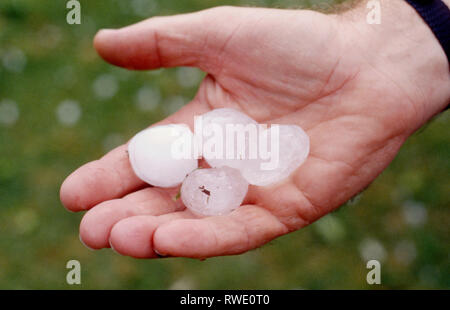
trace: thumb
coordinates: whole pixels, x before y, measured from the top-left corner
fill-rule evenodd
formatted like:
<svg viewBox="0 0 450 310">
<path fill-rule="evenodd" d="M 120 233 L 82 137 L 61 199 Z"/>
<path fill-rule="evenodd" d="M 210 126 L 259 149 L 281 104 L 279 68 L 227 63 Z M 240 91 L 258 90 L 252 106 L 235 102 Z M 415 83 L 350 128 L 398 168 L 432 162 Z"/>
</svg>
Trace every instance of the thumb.
<svg viewBox="0 0 450 310">
<path fill-rule="evenodd" d="M 94 39 L 94 45 L 101 57 L 112 64 L 130 69 L 140 70 L 179 66 L 194 66 L 212 74 L 219 62 L 217 56 L 233 29 L 230 25 L 236 19 L 236 15 L 229 11 L 240 10 L 232 7 L 218 7 L 212 9 L 186 14 L 164 17 L 154 17 L 130 26 L 115 30 L 107 29 L 99 31 Z M 226 14 L 229 22 L 220 22 Z"/>
</svg>

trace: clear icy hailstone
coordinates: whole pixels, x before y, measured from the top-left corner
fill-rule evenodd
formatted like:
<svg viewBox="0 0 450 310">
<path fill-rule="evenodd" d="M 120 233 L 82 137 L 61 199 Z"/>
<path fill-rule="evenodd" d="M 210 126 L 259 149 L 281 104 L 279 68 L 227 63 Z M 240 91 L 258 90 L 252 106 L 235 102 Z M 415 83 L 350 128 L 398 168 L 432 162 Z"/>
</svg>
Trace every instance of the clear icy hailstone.
<svg viewBox="0 0 450 310">
<path fill-rule="evenodd" d="M 225 215 L 231 212 L 242 204 L 248 190 L 248 184 L 238 170 L 226 166 L 220 168 L 202 169 L 198 169 L 189 174 L 182 184 L 181 191 L 181 198 L 186 207 L 195 214 L 207 216 Z"/>
<path fill-rule="evenodd" d="M 242 173 L 249 183 L 258 186 L 265 186 L 279 182 L 290 176 L 297 168 L 301 166 L 308 156 L 310 144 L 308 135 L 298 126 L 294 125 L 278 125 L 279 131 L 278 135 L 273 138 L 279 142 L 272 145 L 272 135 L 277 132 L 269 128 L 262 132 L 260 139 L 267 142 L 268 159 L 263 159 L 260 152 L 258 159 L 252 160 L 242 168 Z M 266 150 L 266 147 L 261 148 Z"/>
<path fill-rule="evenodd" d="M 247 181 L 252 185 L 265 186 L 279 182 L 286 178 L 300 166 L 306 159 L 309 153 L 309 136 L 297 125 L 277 125 L 278 131 L 275 126 L 262 130 L 258 129 L 257 122 L 246 115 L 233 109 L 217 109 L 202 115 L 202 121 L 204 134 L 203 149 L 203 156 L 210 166 L 215 167 L 228 166 L 239 170 Z M 217 152 L 208 152 L 211 139 L 222 143 L 223 148 Z M 226 131 L 226 125 L 245 125 L 240 130 L 236 127 L 232 133 Z M 221 140 L 212 128 L 221 129 L 223 135 Z M 239 143 L 238 135 L 244 138 L 245 143 Z M 232 144 L 234 151 L 229 149 Z M 238 157 L 238 153 L 244 155 Z M 228 156 L 227 153 L 234 155 Z M 233 136 L 233 140 L 229 139 Z"/>
<path fill-rule="evenodd" d="M 165 188 L 174 187 L 182 183 L 186 175 L 198 167 L 198 162 L 197 158 L 193 156 L 193 134 L 188 126 L 180 124 L 165 125 L 152 127 L 140 132 L 132 138 L 128 146 L 128 149 L 131 165 L 136 175 L 145 182 L 152 185 Z"/>
</svg>

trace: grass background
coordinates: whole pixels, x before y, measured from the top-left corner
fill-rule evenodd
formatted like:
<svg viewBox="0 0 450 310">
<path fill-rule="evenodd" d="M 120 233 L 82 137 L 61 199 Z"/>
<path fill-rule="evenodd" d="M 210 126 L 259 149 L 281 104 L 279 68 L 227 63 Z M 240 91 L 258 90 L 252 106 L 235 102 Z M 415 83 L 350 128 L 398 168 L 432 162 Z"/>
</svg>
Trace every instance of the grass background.
<svg viewBox="0 0 450 310">
<path fill-rule="evenodd" d="M 91 41 L 96 31 L 103 27 L 117 28 L 153 15 L 167 15 L 193 11 L 224 4 L 276 7 L 309 6 L 318 1 L 149 0 L 114 0 L 92 1 L 82 0 L 82 25 L 67 25 L 65 0 L 1 0 L 0 5 L 0 122 L 0 184 L 0 289 L 156 289 L 179 288 L 214 289 L 299 289 L 450 288 L 449 238 L 450 208 L 450 149 L 449 112 L 443 114 L 409 140 L 389 168 L 362 194 L 342 208 L 304 229 L 280 238 L 261 248 L 239 256 L 214 258 L 201 261 L 189 259 L 139 260 L 119 256 L 107 249 L 94 252 L 84 247 L 78 240 L 78 227 L 82 214 L 68 213 L 58 199 L 59 185 L 68 174 L 83 163 L 97 158 L 148 125 L 161 119 L 193 97 L 203 73 L 195 70 L 183 68 L 160 70 L 152 72 L 130 72 L 107 65 L 94 52 Z M 366 258 L 377 258 L 382 261 L 382 285 L 374 287 L 366 284 Z M 72 259 L 80 260 L 82 268 L 82 286 L 69 286 L 66 282 L 66 262 Z M 81 113 L 77 122 L 70 127 L 60 120 L 70 112 L 62 113 L 60 104 L 67 100 L 76 101 L 70 107 Z"/>
</svg>

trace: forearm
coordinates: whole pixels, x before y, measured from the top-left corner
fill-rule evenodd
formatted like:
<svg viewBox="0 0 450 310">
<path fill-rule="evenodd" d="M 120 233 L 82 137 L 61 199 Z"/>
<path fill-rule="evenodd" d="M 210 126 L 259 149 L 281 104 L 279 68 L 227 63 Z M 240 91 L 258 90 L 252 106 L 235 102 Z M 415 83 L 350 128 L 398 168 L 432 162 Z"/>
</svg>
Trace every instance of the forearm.
<svg viewBox="0 0 450 310">
<path fill-rule="evenodd" d="M 368 1 L 362 1 L 353 9 L 340 15 L 339 18 L 351 20 L 350 26 L 352 31 L 357 33 L 361 41 L 357 44 L 367 56 L 368 65 L 388 76 L 403 89 L 409 100 L 413 101 L 417 116 L 413 129 L 417 129 L 435 115 L 443 111 L 450 102 L 450 81 L 449 64 L 443 49 L 430 29 L 417 12 L 405 0 L 381 0 L 381 24 L 367 24 L 367 15 L 369 10 L 366 6 Z M 446 5 L 450 5 L 450 0 L 445 0 Z"/>
</svg>

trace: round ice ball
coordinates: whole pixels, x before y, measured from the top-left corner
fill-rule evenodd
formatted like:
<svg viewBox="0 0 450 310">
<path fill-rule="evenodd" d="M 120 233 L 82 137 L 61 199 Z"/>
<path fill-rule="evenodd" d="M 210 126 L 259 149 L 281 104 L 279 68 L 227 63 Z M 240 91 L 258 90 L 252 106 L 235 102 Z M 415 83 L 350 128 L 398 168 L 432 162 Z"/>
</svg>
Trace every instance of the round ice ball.
<svg viewBox="0 0 450 310">
<path fill-rule="evenodd" d="M 241 205 L 248 191 L 248 183 L 242 176 L 238 170 L 226 166 L 220 168 L 202 169 L 198 169 L 190 173 L 184 181 L 181 188 L 181 198 L 186 207 L 194 213 L 199 215 L 208 216 L 224 215 L 230 213 Z"/>
<path fill-rule="evenodd" d="M 192 154 L 193 144 L 193 134 L 188 126 L 180 124 L 165 125 L 152 127 L 140 132 L 132 138 L 128 146 L 129 159 L 132 167 L 136 175 L 145 182 L 154 186 L 168 188 L 180 185 L 188 174 L 198 167 L 198 159 Z"/>
<path fill-rule="evenodd" d="M 251 136 L 257 138 L 258 123 L 254 120 L 245 114 L 236 110 L 228 108 L 222 108 L 213 110 L 202 115 L 203 135 L 203 157 L 211 167 L 216 167 L 227 166 L 241 170 L 247 164 L 245 158 L 249 158 L 250 141 Z M 243 145 L 245 145 L 242 156 L 238 155 Z M 243 144 L 239 141 L 243 137 L 244 140 Z M 231 140 L 232 144 L 229 144 Z"/>
<path fill-rule="evenodd" d="M 260 155 L 257 159 L 246 161 L 246 164 L 240 169 L 243 176 L 250 184 L 260 186 L 265 186 L 277 183 L 287 178 L 298 168 L 303 164 L 309 154 L 310 146 L 310 142 L 309 137 L 301 127 L 294 125 L 278 125 L 278 133 L 274 126 L 267 129 L 261 133 L 260 139 L 267 142 L 267 148 L 270 153 L 267 159 L 263 159 Z M 274 140 L 279 142 L 272 143 Z"/>
</svg>

